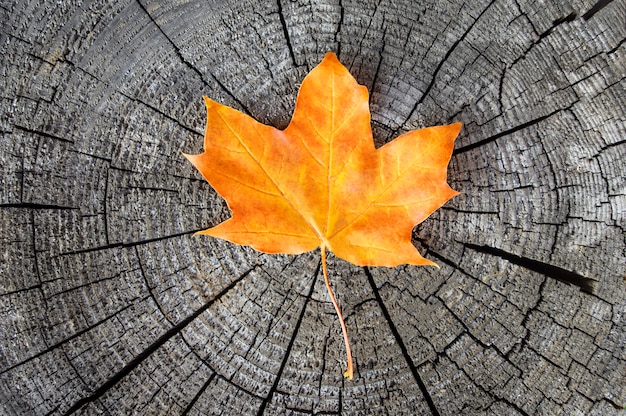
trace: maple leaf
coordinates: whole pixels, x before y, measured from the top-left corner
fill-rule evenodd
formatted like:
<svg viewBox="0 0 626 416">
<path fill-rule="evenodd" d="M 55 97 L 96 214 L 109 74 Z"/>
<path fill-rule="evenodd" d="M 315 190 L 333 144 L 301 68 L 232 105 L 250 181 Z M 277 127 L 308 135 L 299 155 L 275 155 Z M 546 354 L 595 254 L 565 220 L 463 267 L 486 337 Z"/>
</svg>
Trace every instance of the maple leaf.
<svg viewBox="0 0 626 416">
<path fill-rule="evenodd" d="M 348 369 L 343 375 L 352 379 L 353 367 L 346 327 L 329 282 L 326 264 L 326 250 L 358 266 L 436 265 L 431 261 L 422 257 L 411 242 L 412 229 L 457 193 L 446 183 L 446 170 L 461 123 L 409 131 L 376 150 L 372 137 L 367 88 L 358 84 L 333 53 L 328 53 L 319 65 L 304 78 L 297 99 L 293 117 L 287 128 L 282 130 L 261 124 L 245 114 L 204 97 L 208 111 L 203 154 L 185 155 L 224 199 L 232 212 L 232 218 L 200 233 L 220 238 L 267 253 L 301 254 L 320 247 L 325 282 L 342 327 L 348 359 Z"/>
</svg>

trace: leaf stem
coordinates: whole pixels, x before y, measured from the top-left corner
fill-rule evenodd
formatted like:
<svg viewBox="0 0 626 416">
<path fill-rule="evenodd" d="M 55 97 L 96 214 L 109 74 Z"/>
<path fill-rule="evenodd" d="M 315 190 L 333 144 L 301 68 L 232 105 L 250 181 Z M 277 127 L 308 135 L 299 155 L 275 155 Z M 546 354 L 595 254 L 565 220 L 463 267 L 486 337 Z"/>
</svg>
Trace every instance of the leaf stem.
<svg viewBox="0 0 626 416">
<path fill-rule="evenodd" d="M 328 275 L 326 260 L 326 245 L 322 243 L 320 247 L 321 253 L 322 268 L 326 286 L 330 297 L 339 319 L 343 334 L 347 357 L 347 370 L 342 374 L 351 381 L 353 378 L 353 363 L 347 330 L 343 317 L 336 299 L 331 288 Z"/>
</svg>

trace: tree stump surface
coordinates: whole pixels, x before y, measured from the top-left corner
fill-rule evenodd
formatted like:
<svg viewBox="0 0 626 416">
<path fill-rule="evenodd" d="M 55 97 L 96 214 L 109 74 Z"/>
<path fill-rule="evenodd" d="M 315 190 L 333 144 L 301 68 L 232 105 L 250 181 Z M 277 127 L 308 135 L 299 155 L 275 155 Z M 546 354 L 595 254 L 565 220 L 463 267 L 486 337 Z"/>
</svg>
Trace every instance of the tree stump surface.
<svg viewBox="0 0 626 416">
<path fill-rule="evenodd" d="M 601 415 L 622 414 L 626 401 L 626 48 L 625 1 L 366 1 L 150 1 L 3 1 L 0 7 L 1 96 L 0 141 L 0 413 L 9 415 L 130 414 L 304 415 L 309 414 L 388 415 Z M 341 330 L 321 277 L 319 251 L 296 256 L 270 255 L 193 233 L 221 222 L 230 215 L 226 205 L 181 154 L 202 152 L 205 118 L 202 94 L 245 112 L 265 123 L 283 129 L 291 118 L 300 81 L 330 51 L 334 51 L 359 82 L 369 88 L 374 133 L 378 146 L 411 129 L 460 121 L 465 123 L 449 167 L 449 183 L 461 193 L 414 230 L 415 246 L 441 267 L 360 268 L 329 256 L 330 278 L 345 316 L 355 359 L 355 380 L 344 380 L 345 356 Z"/>
</svg>

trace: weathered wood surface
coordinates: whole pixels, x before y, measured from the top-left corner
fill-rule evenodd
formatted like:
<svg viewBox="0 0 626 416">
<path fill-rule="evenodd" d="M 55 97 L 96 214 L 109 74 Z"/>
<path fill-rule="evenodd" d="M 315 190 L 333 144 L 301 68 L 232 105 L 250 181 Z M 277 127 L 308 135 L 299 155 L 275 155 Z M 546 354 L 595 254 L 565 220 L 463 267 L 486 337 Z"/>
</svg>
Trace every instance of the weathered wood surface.
<svg viewBox="0 0 626 416">
<path fill-rule="evenodd" d="M 333 1 L 126 1 L 72 2 L 3 0 L 0 6 L 1 97 L 0 140 L 0 413 L 9 415 L 118 414 L 390 414 L 491 415 L 618 414 L 626 402 L 626 182 L 626 46 L 626 2 L 582 1 Z M 415 230 L 416 245 L 442 268 L 357 268 L 331 257 L 329 270 L 347 321 L 356 361 L 356 379 L 343 380 L 344 350 L 339 326 L 320 277 L 319 253 L 275 257 L 192 234 L 228 217 L 228 209 L 180 153 L 200 153 L 204 123 L 203 93 L 277 127 L 287 126 L 301 78 L 332 49 L 360 82 L 370 88 L 374 130 L 379 144 L 410 128 L 459 121 L 466 123 L 450 165 L 449 182 L 462 193 Z M 592 294 L 580 289 L 593 280 Z"/>
</svg>

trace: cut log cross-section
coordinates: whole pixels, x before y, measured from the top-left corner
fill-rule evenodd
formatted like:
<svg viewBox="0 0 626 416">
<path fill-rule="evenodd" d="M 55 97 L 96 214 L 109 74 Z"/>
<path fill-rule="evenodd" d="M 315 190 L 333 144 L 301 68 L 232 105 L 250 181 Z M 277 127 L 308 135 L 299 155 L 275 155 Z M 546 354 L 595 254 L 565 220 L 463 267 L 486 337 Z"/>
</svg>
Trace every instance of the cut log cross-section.
<svg viewBox="0 0 626 416">
<path fill-rule="evenodd" d="M 563 414 L 619 415 L 626 405 L 626 48 L 626 3 L 617 1 L 479 1 L 475 2 L 349 1 L 156 1 L 71 2 L 17 0 L 0 6 L 1 97 L 0 117 L 0 415 L 150 414 L 289 415 L 322 414 L 363 415 L 542 415 Z M 378 148 L 404 132 L 422 127 L 463 122 L 447 173 L 451 188 L 462 192 L 413 230 L 413 242 L 423 256 L 441 267 L 356 267 L 328 253 L 329 278 L 349 331 L 354 365 L 354 380 L 343 379 L 346 359 L 341 329 L 325 287 L 319 250 L 297 255 L 271 255 L 195 233 L 228 219 L 230 209 L 182 155 L 201 153 L 205 124 L 203 94 L 279 129 L 288 126 L 302 78 L 331 50 L 368 91 L 374 137 Z"/>
</svg>

